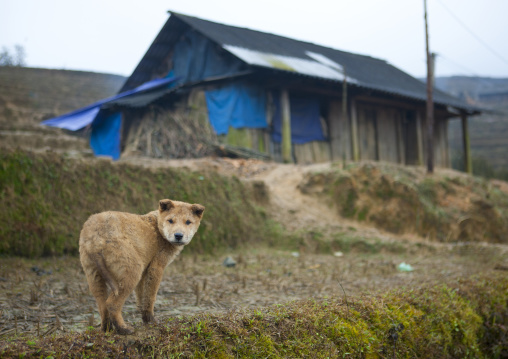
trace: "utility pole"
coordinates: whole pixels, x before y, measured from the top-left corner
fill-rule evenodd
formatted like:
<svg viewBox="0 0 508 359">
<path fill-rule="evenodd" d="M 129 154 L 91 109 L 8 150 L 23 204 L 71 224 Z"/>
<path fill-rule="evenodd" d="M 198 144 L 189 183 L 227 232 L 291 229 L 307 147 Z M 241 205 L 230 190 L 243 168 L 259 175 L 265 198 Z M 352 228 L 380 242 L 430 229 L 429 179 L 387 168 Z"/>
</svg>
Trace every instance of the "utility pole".
<svg viewBox="0 0 508 359">
<path fill-rule="evenodd" d="M 344 129 L 345 127 L 346 129 L 347 109 L 347 79 L 346 70 L 344 66 L 343 68 L 343 72 L 344 80 L 343 78 L 342 99 L 342 130 L 340 134 L 340 139 L 342 143 L 342 144 L 343 169 L 346 165 L 346 146 L 345 141 L 346 135 Z"/>
<path fill-rule="evenodd" d="M 428 20 L 427 11 L 427 1 L 424 0 L 424 11 L 425 27 L 426 49 L 427 71 L 427 91 L 426 114 L 427 136 L 427 173 L 432 174 L 434 170 L 434 116 L 433 93 L 434 71 L 434 64 L 435 54 L 431 54 L 429 48 Z"/>
</svg>

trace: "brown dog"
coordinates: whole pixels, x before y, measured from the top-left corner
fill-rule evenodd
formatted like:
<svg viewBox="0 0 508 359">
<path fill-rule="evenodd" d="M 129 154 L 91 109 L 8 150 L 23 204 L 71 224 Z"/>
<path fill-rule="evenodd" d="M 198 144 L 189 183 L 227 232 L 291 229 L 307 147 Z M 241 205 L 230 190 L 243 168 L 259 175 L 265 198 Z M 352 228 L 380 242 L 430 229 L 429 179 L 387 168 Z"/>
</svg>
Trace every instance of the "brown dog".
<svg viewBox="0 0 508 359">
<path fill-rule="evenodd" d="M 80 259 L 91 291 L 96 299 L 101 318 L 101 327 L 105 332 L 113 325 L 120 334 L 129 334 L 134 331 L 123 321 L 121 311 L 125 301 L 135 288 L 138 309 L 141 311 L 143 322 L 147 323 L 154 321 L 154 304 L 164 269 L 182 250 L 184 246 L 189 243 L 198 229 L 205 208 L 198 204 L 192 204 L 164 199 L 159 202 L 159 210 L 143 215 L 138 215 L 120 212 L 105 212 L 93 215 L 86 221 L 81 232 L 79 241 Z"/>
</svg>

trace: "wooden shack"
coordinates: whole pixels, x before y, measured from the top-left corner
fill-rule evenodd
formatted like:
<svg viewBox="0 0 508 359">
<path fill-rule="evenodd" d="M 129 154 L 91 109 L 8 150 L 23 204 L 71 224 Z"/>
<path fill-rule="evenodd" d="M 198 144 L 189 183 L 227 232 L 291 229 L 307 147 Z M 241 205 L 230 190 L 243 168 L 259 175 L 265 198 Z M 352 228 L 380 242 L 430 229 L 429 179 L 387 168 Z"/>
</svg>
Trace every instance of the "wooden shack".
<svg viewBox="0 0 508 359">
<path fill-rule="evenodd" d="M 187 133 L 210 143 L 222 143 L 248 148 L 263 153 L 277 161 L 294 162 L 303 164 L 336 160 L 375 160 L 411 165 L 422 165 L 426 162 L 425 84 L 382 60 L 367 56 L 350 53 L 272 34 L 217 23 L 172 12 L 170 17 L 124 86 L 121 91 L 127 91 L 151 80 L 172 76 L 178 78 L 177 84 L 155 99 L 139 104 L 127 102 L 116 108 L 123 112 L 121 151 L 159 157 L 185 157 L 185 151 L 175 153 L 173 139 L 161 144 L 151 131 L 145 131 L 159 118 L 173 118 L 162 124 L 163 130 L 171 134 L 176 116 L 180 124 L 187 122 Z M 463 133 L 467 134 L 467 116 L 479 114 L 478 110 L 459 99 L 435 89 L 434 151 L 436 167 L 450 167 L 447 137 L 447 121 L 453 117 L 462 117 Z"/>
</svg>

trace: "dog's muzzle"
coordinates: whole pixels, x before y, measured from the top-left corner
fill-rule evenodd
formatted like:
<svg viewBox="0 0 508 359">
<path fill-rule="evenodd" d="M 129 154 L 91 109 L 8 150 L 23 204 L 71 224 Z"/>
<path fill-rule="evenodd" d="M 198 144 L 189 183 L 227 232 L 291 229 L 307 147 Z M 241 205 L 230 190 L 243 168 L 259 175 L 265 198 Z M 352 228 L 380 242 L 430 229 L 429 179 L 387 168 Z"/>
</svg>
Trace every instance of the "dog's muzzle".
<svg viewBox="0 0 508 359">
<path fill-rule="evenodd" d="M 184 236 L 182 233 L 175 233 L 174 235 L 174 239 L 173 244 L 178 245 L 180 246 L 185 244 L 182 240 Z"/>
</svg>

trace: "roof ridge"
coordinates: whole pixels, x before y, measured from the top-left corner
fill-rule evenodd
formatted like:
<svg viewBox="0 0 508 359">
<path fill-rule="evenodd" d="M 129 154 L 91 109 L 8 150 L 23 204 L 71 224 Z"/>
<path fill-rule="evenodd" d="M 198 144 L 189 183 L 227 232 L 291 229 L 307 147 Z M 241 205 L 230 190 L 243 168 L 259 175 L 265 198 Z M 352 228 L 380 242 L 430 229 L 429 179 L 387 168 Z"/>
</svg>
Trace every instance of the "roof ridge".
<svg viewBox="0 0 508 359">
<path fill-rule="evenodd" d="M 168 10 L 169 15 L 175 15 L 182 20 L 186 22 L 190 26 L 195 28 L 184 19 L 189 18 L 204 22 L 211 23 L 215 25 L 244 30 L 265 35 L 268 35 L 291 41 L 298 43 L 311 45 L 326 49 L 343 53 L 343 54 L 361 57 L 383 62 L 388 63 L 386 60 L 378 58 L 368 55 L 355 53 L 342 50 L 328 46 L 308 41 L 300 40 L 286 36 L 260 30 L 244 27 L 233 25 L 226 24 L 202 18 Z M 208 34 L 202 34 L 209 37 L 211 36 Z"/>
</svg>

